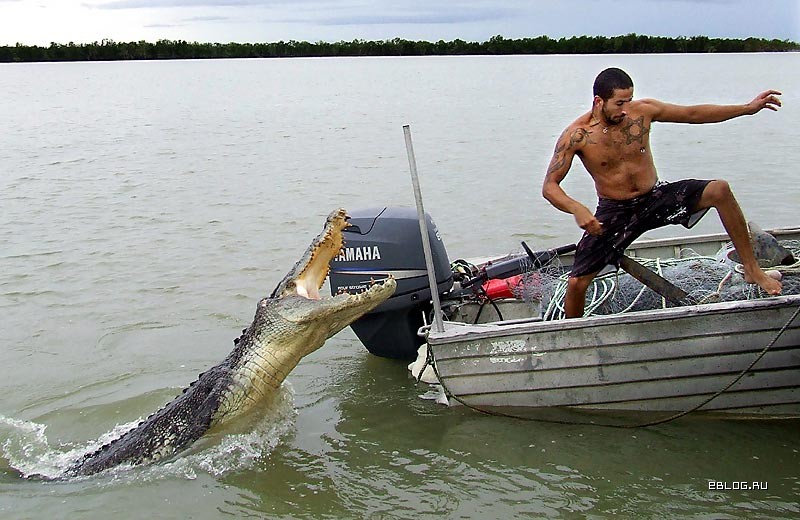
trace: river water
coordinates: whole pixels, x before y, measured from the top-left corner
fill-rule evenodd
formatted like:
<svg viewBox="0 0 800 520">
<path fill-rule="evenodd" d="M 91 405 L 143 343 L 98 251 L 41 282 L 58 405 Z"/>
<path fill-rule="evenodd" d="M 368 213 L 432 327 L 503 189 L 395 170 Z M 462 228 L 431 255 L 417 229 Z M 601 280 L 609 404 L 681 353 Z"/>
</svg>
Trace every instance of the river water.
<svg viewBox="0 0 800 520">
<path fill-rule="evenodd" d="M 372 357 L 346 329 L 292 371 L 278 403 L 251 434 L 226 436 L 168 463 L 55 484 L 20 478 L 19 473 L 47 473 L 161 406 L 204 370 L 226 357 L 239 330 L 250 323 L 257 300 L 268 294 L 298 258 L 332 209 L 414 204 L 401 125 L 411 125 L 426 207 L 439 227 L 451 258 L 518 251 L 520 239 L 541 248 L 574 242 L 580 235 L 571 217 L 552 208 L 539 196 L 542 178 L 560 130 L 591 104 L 591 82 L 602 67 L 623 66 L 636 80 L 636 95 L 683 103 L 742 103 L 768 87 L 783 90 L 783 109 L 714 125 L 655 125 L 651 140 L 661 178 L 718 177 L 729 179 L 748 217 L 766 228 L 797 223 L 799 149 L 794 131 L 800 116 L 800 54 L 776 55 L 469 57 L 245 60 L 0 65 L 0 215 L 0 515 L 4 518 L 524 518 L 625 517 L 670 518 L 787 518 L 800 516 L 800 425 L 797 421 L 757 422 L 688 418 L 649 429 L 629 430 L 523 422 L 440 406 L 419 397 L 429 390 L 408 379 L 406 363 Z M 577 162 L 564 184 L 568 192 L 593 208 L 595 200 L 590 180 Z M 711 214 L 693 232 L 715 232 L 722 228 Z M 758 482 L 761 489 L 743 490 L 740 482 Z M 682 227 L 650 233 L 666 237 Z"/>
</svg>

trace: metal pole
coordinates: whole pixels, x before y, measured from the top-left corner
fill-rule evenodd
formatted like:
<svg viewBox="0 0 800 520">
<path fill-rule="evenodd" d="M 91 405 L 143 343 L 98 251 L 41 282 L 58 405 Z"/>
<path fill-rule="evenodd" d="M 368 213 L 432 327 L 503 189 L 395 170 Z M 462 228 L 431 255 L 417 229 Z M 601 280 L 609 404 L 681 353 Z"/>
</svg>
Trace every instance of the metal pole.
<svg viewBox="0 0 800 520">
<path fill-rule="evenodd" d="M 436 332 L 443 332 L 444 330 L 442 314 L 437 285 L 435 277 L 432 254 L 423 204 L 417 171 L 416 163 L 409 125 L 404 125 L 403 128 L 416 204 L 424 254 L 425 258 L 434 312 L 434 324 Z"/>
</svg>

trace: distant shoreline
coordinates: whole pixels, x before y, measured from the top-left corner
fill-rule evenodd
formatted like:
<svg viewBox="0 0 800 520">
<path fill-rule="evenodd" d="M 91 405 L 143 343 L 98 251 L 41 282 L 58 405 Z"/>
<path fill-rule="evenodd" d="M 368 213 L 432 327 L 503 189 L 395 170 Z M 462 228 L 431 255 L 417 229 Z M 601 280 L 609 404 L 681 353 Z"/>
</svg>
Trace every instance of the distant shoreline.
<svg viewBox="0 0 800 520">
<path fill-rule="evenodd" d="M 372 41 L 360 40 L 329 42 L 284 41 L 265 43 L 204 43 L 181 40 L 159 40 L 153 43 L 142 40 L 137 42 L 117 42 L 107 39 L 98 42 L 79 44 L 71 42 L 66 44 L 52 43 L 48 47 L 17 44 L 13 46 L 0 46 L 0 62 L 49 62 L 245 58 L 397 56 L 500 55 L 601 54 L 728 53 L 772 52 L 800 52 L 800 44 L 789 40 L 750 38 L 743 39 L 711 38 L 703 36 L 681 37 L 675 38 L 629 34 L 622 36 L 580 36 L 556 39 L 545 36 L 531 38 L 507 39 L 499 35 L 482 42 L 468 42 L 460 39 L 434 42 L 398 39 Z"/>
</svg>

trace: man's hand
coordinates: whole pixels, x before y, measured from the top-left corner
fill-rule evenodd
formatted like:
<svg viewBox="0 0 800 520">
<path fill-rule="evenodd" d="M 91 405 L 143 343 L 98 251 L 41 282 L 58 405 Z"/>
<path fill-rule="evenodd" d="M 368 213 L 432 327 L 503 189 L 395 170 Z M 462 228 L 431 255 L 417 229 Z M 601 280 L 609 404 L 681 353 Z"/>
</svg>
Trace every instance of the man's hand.
<svg viewBox="0 0 800 520">
<path fill-rule="evenodd" d="M 760 94 L 747 105 L 749 109 L 748 113 L 752 115 L 757 113 L 763 109 L 770 109 L 776 112 L 781 105 L 781 101 L 777 96 L 781 95 L 781 92 L 774 90 L 768 90 Z"/>
<path fill-rule="evenodd" d="M 601 222 L 595 218 L 595 217 L 585 206 L 581 206 L 579 210 L 574 213 L 574 217 L 578 226 L 592 235 L 597 236 L 601 235 L 603 231 Z"/>
</svg>

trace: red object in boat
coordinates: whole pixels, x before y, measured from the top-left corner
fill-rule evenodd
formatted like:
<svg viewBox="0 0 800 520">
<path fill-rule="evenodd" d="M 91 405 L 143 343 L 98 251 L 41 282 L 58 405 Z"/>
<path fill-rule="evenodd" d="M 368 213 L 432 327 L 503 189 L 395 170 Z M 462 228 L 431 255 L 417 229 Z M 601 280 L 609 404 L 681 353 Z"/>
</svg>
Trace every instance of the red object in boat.
<svg viewBox="0 0 800 520">
<path fill-rule="evenodd" d="M 515 298 L 516 296 L 513 291 L 522 282 L 522 275 L 517 275 L 504 279 L 492 279 L 485 282 L 482 286 L 488 297 L 488 298 L 492 300 L 504 298 Z"/>
</svg>

